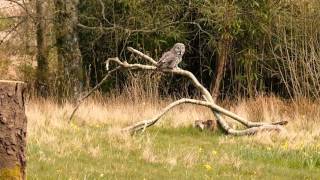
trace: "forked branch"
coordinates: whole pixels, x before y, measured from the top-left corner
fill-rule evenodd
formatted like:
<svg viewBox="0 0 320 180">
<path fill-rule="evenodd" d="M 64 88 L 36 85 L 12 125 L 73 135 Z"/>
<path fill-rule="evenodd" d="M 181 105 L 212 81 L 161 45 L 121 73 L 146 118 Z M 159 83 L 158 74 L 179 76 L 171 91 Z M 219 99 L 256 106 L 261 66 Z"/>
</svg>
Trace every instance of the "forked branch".
<svg viewBox="0 0 320 180">
<path fill-rule="evenodd" d="M 184 76 L 190 79 L 195 87 L 200 90 L 204 97 L 205 101 L 198 100 L 192 99 L 182 99 L 174 102 L 169 105 L 159 114 L 153 118 L 148 120 L 141 121 L 124 129 L 124 131 L 135 132 L 144 129 L 153 125 L 167 112 L 171 109 L 178 105 L 188 103 L 205 106 L 211 109 L 217 119 L 218 123 L 224 132 L 228 134 L 235 135 L 247 135 L 254 134 L 257 132 L 267 130 L 274 130 L 279 131 L 283 129 L 280 125 L 284 125 L 288 122 L 283 121 L 271 123 L 261 122 L 252 122 L 245 119 L 215 104 L 213 99 L 211 95 L 207 89 L 203 86 L 191 72 L 178 68 L 174 69 L 165 69 L 161 71 Z M 150 57 L 135 49 L 129 47 L 128 50 L 136 54 L 149 61 L 152 65 L 134 64 L 130 64 L 127 62 L 123 62 L 118 58 L 110 58 L 105 62 L 108 70 L 111 62 L 112 62 L 121 67 L 125 70 L 156 70 L 155 66 L 157 62 Z M 222 114 L 229 117 L 239 122 L 248 128 L 244 130 L 236 130 L 231 128 L 225 121 L 220 114 Z"/>
<path fill-rule="evenodd" d="M 163 115 L 173 108 L 179 105 L 184 104 L 191 104 L 203 106 L 208 107 L 214 114 L 217 119 L 219 126 L 225 133 L 233 135 L 251 135 L 261 131 L 280 131 L 284 129 L 281 125 L 287 124 L 287 121 L 282 121 L 270 123 L 262 122 L 252 122 L 245 119 L 239 116 L 234 113 L 223 108 L 215 104 L 214 100 L 209 92 L 197 79 L 191 72 L 179 68 L 175 69 L 165 69 L 161 71 L 184 76 L 190 79 L 195 87 L 200 90 L 205 100 L 185 99 L 181 99 L 174 102 L 170 104 L 165 108 L 157 115 L 151 119 L 141 121 L 134 124 L 123 129 L 123 131 L 134 133 L 141 130 L 145 130 L 146 128 L 151 126 L 158 122 Z M 109 58 L 106 62 L 106 67 L 108 71 L 107 75 L 103 79 L 99 84 L 95 86 L 92 90 L 81 98 L 75 108 L 70 117 L 69 121 L 70 123 L 76 111 L 84 100 L 92 94 L 95 90 L 99 88 L 104 81 L 114 72 L 119 69 L 126 70 L 141 70 L 152 71 L 156 70 L 155 65 L 158 63 L 150 57 L 137 50 L 133 48 L 129 47 L 128 50 L 136 54 L 149 61 L 153 65 L 134 64 L 130 64 L 126 61 L 122 62 L 119 58 Z M 221 114 L 229 117 L 239 122 L 248 128 L 247 129 L 241 130 L 236 130 L 230 127 L 222 117 Z M 114 63 L 118 66 L 110 71 L 110 63 Z"/>
<path fill-rule="evenodd" d="M 218 111 L 219 107 L 211 103 L 204 101 L 192 99 L 189 99 L 183 98 L 172 103 L 162 110 L 163 111 L 151 119 L 141 121 L 125 128 L 124 131 L 129 131 L 130 133 L 134 133 L 141 130 L 145 130 L 146 128 L 151 126 L 153 125 L 160 120 L 162 116 L 163 116 L 170 110 L 179 105 L 184 104 L 193 104 L 207 107 L 214 111 Z M 282 126 L 276 124 L 279 124 L 279 122 L 270 124 L 266 124 L 258 127 L 253 127 L 243 130 L 235 130 L 231 128 L 230 127 L 227 123 L 218 121 L 219 124 L 227 134 L 240 135 L 249 135 L 257 133 L 258 131 L 269 130 L 274 130 L 278 131 L 282 130 Z M 227 116 L 232 117 L 234 117 L 228 111 L 224 111 L 220 113 L 222 113 Z M 223 118 L 218 118 L 221 119 Z"/>
</svg>

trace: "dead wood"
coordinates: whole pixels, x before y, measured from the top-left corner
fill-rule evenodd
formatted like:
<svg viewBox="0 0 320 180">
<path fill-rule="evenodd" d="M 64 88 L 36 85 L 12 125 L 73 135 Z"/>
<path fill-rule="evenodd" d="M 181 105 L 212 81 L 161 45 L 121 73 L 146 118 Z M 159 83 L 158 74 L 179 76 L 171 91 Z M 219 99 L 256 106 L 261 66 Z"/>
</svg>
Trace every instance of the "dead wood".
<svg viewBox="0 0 320 180">
<path fill-rule="evenodd" d="M 284 128 L 280 125 L 286 125 L 288 121 L 270 122 L 253 122 L 241 117 L 236 114 L 221 107 L 215 104 L 214 100 L 211 94 L 197 79 L 191 72 L 178 68 L 174 69 L 163 69 L 162 71 L 165 73 L 170 73 L 183 76 L 190 79 L 194 86 L 200 91 L 203 96 L 204 100 L 188 99 L 184 98 L 176 101 L 170 104 L 165 108 L 157 115 L 150 119 L 140 121 L 123 129 L 124 132 L 134 133 L 138 131 L 143 130 L 155 124 L 160 120 L 163 115 L 176 106 L 187 103 L 197 105 L 208 107 L 214 114 L 217 120 L 218 126 L 222 131 L 228 134 L 237 136 L 244 135 L 250 135 L 255 134 L 262 131 L 280 131 Z M 84 100 L 88 97 L 110 76 L 112 72 L 121 68 L 121 70 L 155 71 L 157 62 L 147 55 L 129 46 L 128 50 L 137 55 L 143 58 L 151 63 L 151 65 L 138 64 L 138 63 L 131 64 L 125 61 L 121 61 L 118 57 L 112 58 L 108 58 L 106 62 L 106 68 L 109 72 L 97 86 L 79 100 L 77 105 L 74 110 L 69 120 L 71 123 L 72 118 L 79 107 Z M 236 130 L 230 127 L 223 118 L 222 115 L 229 117 L 238 122 L 244 125 L 247 129 L 240 130 Z M 115 69 L 110 70 L 111 62 L 117 65 Z"/>
<path fill-rule="evenodd" d="M 222 130 L 228 134 L 233 135 L 251 135 L 261 131 L 268 131 L 273 130 L 280 131 L 284 129 L 279 125 L 283 125 L 287 123 L 282 121 L 273 123 L 261 122 L 252 122 L 245 119 L 215 104 L 215 103 L 210 93 L 197 79 L 191 72 L 179 68 L 177 69 L 166 69 L 161 71 L 166 72 L 170 72 L 170 73 L 184 76 L 190 79 L 195 87 L 201 92 L 205 100 L 206 101 L 191 99 L 182 99 L 174 102 L 169 105 L 159 114 L 153 118 L 148 120 L 141 121 L 133 125 L 127 127 L 122 130 L 132 133 L 140 130 L 144 130 L 148 127 L 153 125 L 168 111 L 178 105 L 188 103 L 205 106 L 211 109 L 217 119 L 219 126 Z M 149 61 L 153 65 L 134 64 L 130 64 L 126 62 L 122 62 L 119 58 L 110 58 L 106 61 L 107 69 L 109 69 L 109 65 L 112 61 L 126 70 L 155 70 L 156 68 L 154 65 L 157 63 L 150 57 L 146 55 L 139 51 L 129 47 L 128 50 L 136 54 Z M 222 117 L 221 114 L 229 117 L 239 122 L 247 127 L 247 129 L 241 130 L 236 130 L 231 128 Z"/>
<path fill-rule="evenodd" d="M 26 143 L 27 123 L 27 119 L 25 113 L 25 104 L 24 97 L 26 88 L 26 84 L 22 82 L 16 81 L 10 81 L 0 80 L 0 179 L 26 179 L 26 175 L 25 171 L 26 167 Z"/>
</svg>

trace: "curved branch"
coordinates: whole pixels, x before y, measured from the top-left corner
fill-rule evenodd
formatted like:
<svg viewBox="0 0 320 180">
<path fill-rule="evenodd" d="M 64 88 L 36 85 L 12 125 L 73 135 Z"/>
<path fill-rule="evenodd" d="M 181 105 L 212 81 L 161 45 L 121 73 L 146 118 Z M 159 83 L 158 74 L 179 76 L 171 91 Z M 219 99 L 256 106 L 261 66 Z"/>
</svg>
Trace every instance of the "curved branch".
<svg viewBox="0 0 320 180">
<path fill-rule="evenodd" d="M 185 76 L 191 79 L 195 87 L 198 88 L 208 101 L 213 102 L 214 102 L 210 93 L 206 88 L 204 88 L 194 75 L 189 71 L 178 68 L 174 69 L 164 69 L 161 71 L 165 72 L 169 72 L 171 73 L 180 75 Z M 149 70 L 154 70 L 157 68 L 154 66 L 138 64 L 129 64 L 126 62 L 124 62 L 120 61 L 118 57 L 114 57 L 116 58 L 108 58 L 107 62 L 106 60 L 106 66 L 108 70 L 110 62 L 114 62 L 123 67 L 124 68 L 130 69 Z M 146 55 L 145 55 L 139 51 L 132 48 L 129 49 L 133 52 L 134 52 L 142 57 L 147 59 L 148 60 L 153 64 L 157 62 L 152 59 L 152 58 Z"/>
<path fill-rule="evenodd" d="M 151 56 L 146 55 L 143 53 L 131 47 L 126 48 L 131 52 L 136 54 L 147 60 L 153 64 L 154 65 L 158 64 L 157 63 L 154 59 L 153 61 L 153 58 L 149 57 Z"/>
<path fill-rule="evenodd" d="M 194 85 L 195 86 L 199 89 L 204 96 L 205 98 L 208 102 L 204 101 L 200 101 L 204 104 L 208 106 L 211 106 L 214 111 L 215 115 L 217 113 L 221 113 L 229 117 L 230 117 L 239 122 L 247 127 L 256 127 L 264 125 L 272 125 L 272 123 L 258 122 L 251 122 L 239 116 L 234 113 L 227 110 L 219 106 L 214 103 L 212 97 L 207 89 L 203 87 L 200 83 L 192 73 L 188 71 L 180 69 L 164 69 L 163 72 L 168 72 L 180 75 L 185 76 L 191 79 Z M 107 70 L 109 67 L 110 62 L 114 62 L 125 69 L 146 70 L 154 70 L 157 68 L 154 66 L 138 64 L 128 64 L 127 62 L 123 62 L 119 60 L 119 58 L 115 57 L 117 58 L 109 58 L 106 62 Z M 221 116 L 216 116 L 221 122 L 222 124 Z M 135 52 L 140 52 L 136 50 L 135 50 Z"/>
<path fill-rule="evenodd" d="M 166 69 L 162 70 L 162 71 L 180 75 L 185 76 L 191 80 L 195 87 L 199 89 L 203 95 L 203 96 L 206 101 L 202 101 L 190 99 L 182 99 L 178 101 L 174 102 L 164 109 L 164 111 L 154 118 L 149 120 L 142 121 L 135 124 L 124 129 L 125 130 L 132 132 L 143 129 L 152 125 L 156 123 L 161 117 L 165 113 L 172 108 L 177 105 L 184 103 L 189 103 L 196 104 L 208 107 L 211 109 L 217 119 L 218 123 L 223 130 L 228 134 L 237 135 L 247 135 L 254 134 L 259 131 L 268 130 L 281 130 L 281 127 L 278 125 L 284 125 L 288 122 L 283 121 L 272 123 L 256 122 L 252 122 L 245 119 L 215 104 L 214 100 L 209 92 L 197 79 L 191 72 L 178 68 L 176 69 Z M 110 62 L 112 61 L 116 63 L 124 68 L 130 69 L 151 70 L 157 69 L 156 67 L 147 65 L 135 64 L 129 64 L 126 62 L 122 62 L 117 58 L 109 58 L 107 61 L 107 68 Z M 235 130 L 230 127 L 225 121 L 220 114 L 221 113 L 230 117 L 244 125 L 249 128 L 243 130 Z M 150 62 L 154 65 L 156 65 L 156 61 L 155 61 L 150 57 L 139 51 L 129 47 L 128 50 L 142 57 Z"/>
<path fill-rule="evenodd" d="M 183 98 L 183 99 L 178 100 L 170 104 L 165 108 L 164 107 L 163 111 L 151 119 L 147 120 L 141 121 L 133 125 L 129 126 L 122 130 L 124 131 L 132 133 L 142 130 L 153 125 L 160 120 L 161 117 L 165 115 L 168 111 L 179 105 L 184 104 L 193 104 L 207 107 L 211 109 L 212 110 L 216 111 L 216 105 L 205 101 L 190 99 Z M 273 130 L 280 131 L 284 129 L 279 125 L 267 124 L 259 127 L 252 127 L 247 129 L 241 130 L 236 130 L 231 128 L 228 124 L 223 121 L 218 120 L 223 118 L 217 116 L 218 122 L 218 123 L 227 134 L 240 136 L 243 135 L 252 135 L 258 132 L 263 131 L 269 131 Z"/>
</svg>

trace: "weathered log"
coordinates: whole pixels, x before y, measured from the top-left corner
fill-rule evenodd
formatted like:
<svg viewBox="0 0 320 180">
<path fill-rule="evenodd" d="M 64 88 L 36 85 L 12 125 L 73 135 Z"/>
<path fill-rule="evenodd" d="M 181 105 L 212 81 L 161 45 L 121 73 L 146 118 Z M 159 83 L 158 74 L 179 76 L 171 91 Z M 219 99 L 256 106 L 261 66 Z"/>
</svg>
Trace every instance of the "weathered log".
<svg viewBox="0 0 320 180">
<path fill-rule="evenodd" d="M 26 87 L 25 83 L 17 81 L 8 81 L 0 80 L 0 179 L 26 179 L 26 175 L 25 171 L 26 165 L 25 151 L 26 147 L 27 120 L 25 113 L 24 100 L 24 95 Z"/>
</svg>

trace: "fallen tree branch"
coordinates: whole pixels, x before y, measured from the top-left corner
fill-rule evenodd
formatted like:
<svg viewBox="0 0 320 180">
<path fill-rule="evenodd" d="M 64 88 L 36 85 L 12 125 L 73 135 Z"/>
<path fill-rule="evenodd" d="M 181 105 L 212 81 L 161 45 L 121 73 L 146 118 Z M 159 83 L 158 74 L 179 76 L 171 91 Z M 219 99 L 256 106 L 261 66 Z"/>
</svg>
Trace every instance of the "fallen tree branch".
<svg viewBox="0 0 320 180">
<path fill-rule="evenodd" d="M 251 122 L 219 106 L 214 103 L 212 97 L 207 89 L 205 89 L 191 72 L 185 70 L 179 69 L 164 69 L 163 72 L 168 72 L 180 75 L 185 76 L 191 79 L 193 83 L 202 93 L 208 104 L 209 104 L 214 108 L 211 108 L 215 110 L 214 113 L 218 113 L 218 112 L 230 117 L 239 122 L 247 127 L 256 127 L 264 125 L 273 125 L 272 123 L 258 122 Z M 154 70 L 157 68 L 154 66 L 138 64 L 128 64 L 127 62 L 123 62 L 119 60 L 119 58 L 115 57 L 117 58 L 109 58 L 106 62 L 107 69 L 108 69 L 111 62 L 115 62 L 116 64 L 120 66 L 124 69 L 131 70 Z M 137 52 L 142 54 L 142 53 L 136 50 L 133 52 Z"/>
<path fill-rule="evenodd" d="M 251 135 L 261 131 L 279 131 L 283 130 L 282 125 L 287 124 L 287 121 L 282 121 L 270 123 L 262 122 L 252 122 L 245 119 L 239 116 L 234 113 L 223 108 L 215 104 L 214 100 L 209 92 L 197 79 L 191 72 L 178 68 L 174 69 L 164 69 L 161 71 L 184 76 L 190 79 L 195 87 L 199 89 L 203 96 L 205 101 L 201 100 L 189 99 L 181 99 L 174 102 L 168 105 L 163 111 L 153 118 L 148 120 L 144 120 L 136 123 L 123 129 L 123 131 L 127 132 L 134 133 L 141 130 L 145 130 L 146 128 L 151 126 L 158 122 L 163 115 L 171 109 L 179 105 L 188 103 L 207 107 L 211 109 L 217 119 L 219 126 L 225 133 L 238 136 L 245 135 Z M 118 65 L 116 69 L 109 71 L 105 78 L 94 88 L 90 92 L 80 99 L 70 118 L 69 122 L 71 122 L 73 116 L 76 111 L 85 98 L 86 98 L 104 82 L 111 73 L 118 69 L 129 70 L 156 70 L 156 66 L 157 62 L 150 57 L 146 55 L 139 51 L 129 47 L 128 50 L 140 56 L 149 61 L 153 65 L 134 64 L 130 64 L 126 61 L 122 62 L 119 58 L 108 58 L 106 62 L 106 69 L 109 70 L 112 62 Z M 241 130 L 236 130 L 230 127 L 222 117 L 221 114 L 229 117 L 239 122 L 247 127 L 247 129 Z"/>
<path fill-rule="evenodd" d="M 221 108 L 217 109 L 217 105 L 204 101 L 192 99 L 189 99 L 183 98 L 172 103 L 162 110 L 163 111 L 151 119 L 141 121 L 125 128 L 122 130 L 132 133 L 134 133 L 141 130 L 145 130 L 146 128 L 151 126 L 153 125 L 160 120 L 162 116 L 163 116 L 170 110 L 179 105 L 184 104 L 193 104 L 207 107 L 214 111 L 216 111 Z M 272 131 L 274 130 L 279 131 L 283 130 L 282 126 L 278 125 L 274 125 L 271 123 L 267 124 L 267 123 L 261 126 L 257 127 L 253 127 L 242 130 L 236 130 L 231 128 L 228 124 L 224 122 L 218 121 L 219 124 L 226 133 L 229 134 L 240 136 L 241 135 L 251 135 L 256 133 L 260 131 Z M 231 114 L 227 113 L 225 115 L 229 116 Z M 220 116 L 218 119 L 222 119 Z"/>
<path fill-rule="evenodd" d="M 288 123 L 286 121 L 282 121 L 273 123 L 257 122 L 252 122 L 245 119 L 215 104 L 213 99 L 211 95 L 207 89 L 203 86 L 191 72 L 181 69 L 164 69 L 162 71 L 185 76 L 191 80 L 195 87 L 199 89 L 203 95 L 206 101 L 201 101 L 190 99 L 182 99 L 174 102 L 165 108 L 159 115 L 152 119 L 138 122 L 134 125 L 128 127 L 124 129 L 124 131 L 135 132 L 146 128 L 154 124 L 169 110 L 177 105 L 184 103 L 189 103 L 196 104 L 209 107 L 212 111 L 217 119 L 218 123 L 223 131 L 228 134 L 235 135 L 247 135 L 254 134 L 259 131 L 270 130 L 275 130 L 279 131 L 283 129 L 278 125 L 284 125 Z M 125 69 L 146 70 L 154 70 L 157 68 L 149 65 L 133 64 L 129 64 L 126 62 L 122 62 L 117 58 L 109 58 L 106 63 L 108 67 L 110 62 L 114 62 L 121 66 Z M 230 117 L 244 125 L 249 128 L 243 130 L 235 130 L 231 128 L 225 121 L 220 114 L 220 113 Z M 137 50 L 136 50 L 129 46 L 128 50 L 144 58 L 150 62 L 154 65 L 156 65 L 156 61 L 155 61 L 150 57 Z"/>
</svg>

